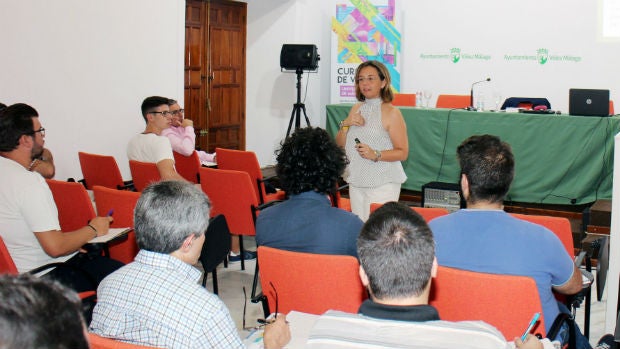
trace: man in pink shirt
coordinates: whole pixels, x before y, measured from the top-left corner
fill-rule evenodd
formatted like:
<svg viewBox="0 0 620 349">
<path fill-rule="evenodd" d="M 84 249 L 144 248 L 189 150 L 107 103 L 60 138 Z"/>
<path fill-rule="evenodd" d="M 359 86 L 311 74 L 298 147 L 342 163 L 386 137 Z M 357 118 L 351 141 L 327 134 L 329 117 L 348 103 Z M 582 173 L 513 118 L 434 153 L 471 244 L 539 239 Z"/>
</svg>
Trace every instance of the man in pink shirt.
<svg viewBox="0 0 620 349">
<path fill-rule="evenodd" d="M 190 156 L 195 149 L 195 134 L 192 120 L 184 118 L 184 109 L 182 109 L 176 100 L 170 99 L 169 102 L 169 109 L 172 116 L 172 121 L 170 127 L 162 131 L 161 135 L 167 137 L 170 141 L 173 151 L 177 152 L 185 156 Z M 203 151 L 197 151 L 201 162 L 216 162 L 215 154 L 210 154 Z"/>
</svg>

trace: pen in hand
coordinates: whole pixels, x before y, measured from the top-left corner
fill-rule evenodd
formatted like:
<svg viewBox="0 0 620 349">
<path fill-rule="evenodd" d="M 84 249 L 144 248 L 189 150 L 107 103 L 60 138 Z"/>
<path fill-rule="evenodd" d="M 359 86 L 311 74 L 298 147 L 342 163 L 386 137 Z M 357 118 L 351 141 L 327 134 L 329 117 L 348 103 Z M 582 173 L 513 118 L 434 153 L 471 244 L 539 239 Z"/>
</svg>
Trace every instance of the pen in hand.
<svg viewBox="0 0 620 349">
<path fill-rule="evenodd" d="M 114 210 L 113 208 L 108 211 L 106 216 L 110 217 L 111 216 L 114 214 Z"/>
<path fill-rule="evenodd" d="M 525 342 L 527 335 L 531 330 L 538 320 L 540 316 L 540 313 L 538 312 L 536 313 L 535 313 L 533 317 L 525 331 L 521 337 L 521 341 L 524 342 Z"/>
</svg>

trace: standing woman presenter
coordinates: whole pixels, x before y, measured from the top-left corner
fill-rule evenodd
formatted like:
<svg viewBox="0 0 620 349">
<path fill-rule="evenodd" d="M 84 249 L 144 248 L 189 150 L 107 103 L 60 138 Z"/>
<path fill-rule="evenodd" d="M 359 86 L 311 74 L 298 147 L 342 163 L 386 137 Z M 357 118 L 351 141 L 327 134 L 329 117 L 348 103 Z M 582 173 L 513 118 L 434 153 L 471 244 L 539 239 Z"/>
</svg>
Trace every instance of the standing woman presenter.
<svg viewBox="0 0 620 349">
<path fill-rule="evenodd" d="M 392 105 L 393 95 L 391 88 L 391 78 L 385 65 L 377 61 L 366 61 L 357 67 L 355 77 L 356 98 L 360 101 L 353 106 L 347 118 L 340 123 L 340 127 L 336 137 L 337 144 L 345 149 L 348 158 L 350 162 L 345 180 L 349 183 L 349 190 L 352 211 L 364 221 L 368 219 L 371 202 L 384 203 L 390 201 L 399 201 L 401 184 L 407 179 L 401 163 L 408 155 L 408 141 L 405 122 L 399 109 Z"/>
</svg>

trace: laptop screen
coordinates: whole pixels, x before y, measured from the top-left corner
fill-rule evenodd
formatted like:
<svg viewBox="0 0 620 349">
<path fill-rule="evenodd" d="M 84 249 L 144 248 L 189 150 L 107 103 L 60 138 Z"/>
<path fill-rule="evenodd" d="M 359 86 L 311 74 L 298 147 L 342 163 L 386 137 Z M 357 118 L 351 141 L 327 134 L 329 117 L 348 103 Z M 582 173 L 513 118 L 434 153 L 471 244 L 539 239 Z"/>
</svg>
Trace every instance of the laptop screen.
<svg viewBox="0 0 620 349">
<path fill-rule="evenodd" d="M 588 116 L 609 116 L 609 90 L 591 89 L 569 89 L 569 115 Z"/>
</svg>

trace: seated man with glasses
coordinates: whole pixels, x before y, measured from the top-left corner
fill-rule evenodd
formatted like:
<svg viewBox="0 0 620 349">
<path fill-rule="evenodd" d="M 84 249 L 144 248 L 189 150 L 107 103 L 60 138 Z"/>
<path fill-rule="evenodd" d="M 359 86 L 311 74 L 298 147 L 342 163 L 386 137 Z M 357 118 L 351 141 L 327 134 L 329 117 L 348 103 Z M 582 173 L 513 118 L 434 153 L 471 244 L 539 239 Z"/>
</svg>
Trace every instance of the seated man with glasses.
<svg viewBox="0 0 620 349">
<path fill-rule="evenodd" d="M 185 118 L 184 111 L 180 106 L 176 100 L 170 99 L 168 103 L 172 119 L 171 126 L 168 128 L 163 130 L 161 134 L 169 139 L 173 150 L 174 151 L 185 156 L 190 156 L 195 149 L 196 139 L 192 120 Z M 215 155 L 199 150 L 197 152 L 201 163 L 207 162 L 216 163 Z"/>
<path fill-rule="evenodd" d="M 33 155 L 33 159 L 29 168 L 30 171 L 35 171 L 41 174 L 44 178 L 51 179 L 55 176 L 55 167 L 53 158 L 52 154 L 49 149 L 43 148 L 40 153 Z M 0 103 L 0 111 L 7 108 L 6 104 Z M 44 136 L 45 129 L 42 129 L 41 132 L 42 136 Z"/>
<path fill-rule="evenodd" d="M 134 214 L 136 237 L 140 251 L 134 261 L 107 277 L 101 284 L 97 292 L 98 298 L 89 330 L 99 335 L 130 343 L 161 348 L 243 348 L 242 341 L 226 306 L 218 297 L 199 285 L 201 271 L 193 267 L 197 262 L 201 252 L 209 222 L 210 202 L 203 192 L 188 182 L 174 181 L 163 181 L 151 185 L 145 189 L 137 203 Z M 290 339 L 290 333 L 285 316 L 278 316 L 275 321 L 266 326 L 264 334 L 265 349 L 282 348 Z"/>
<path fill-rule="evenodd" d="M 176 171 L 174 164 L 174 159 L 170 142 L 166 137 L 161 136 L 162 131 L 170 127 L 171 123 L 171 115 L 168 104 L 169 99 L 164 97 L 154 96 L 145 99 L 142 104 L 141 108 L 143 117 L 146 122 L 146 127 L 144 132 L 133 137 L 130 141 L 127 148 L 127 155 L 129 160 L 133 160 L 150 163 L 155 163 L 162 180 L 174 179 L 175 180 L 185 180 Z"/>
<path fill-rule="evenodd" d="M 41 125 L 37 111 L 29 105 L 18 103 L 0 111 L 0 180 L 0 235 L 6 245 L 19 273 L 25 273 L 50 263 L 62 263 L 58 268 L 44 270 L 45 276 L 59 281 L 79 292 L 95 289 L 101 279 L 120 267 L 122 263 L 105 257 L 77 252 L 81 247 L 96 236 L 107 234 L 112 217 L 95 217 L 88 222 L 84 222 L 84 226 L 72 232 L 63 232 L 60 227 L 57 208 L 48 185 L 39 173 L 29 171 L 32 165 L 34 155 L 40 153 L 44 145 L 45 130 Z"/>
</svg>

